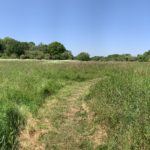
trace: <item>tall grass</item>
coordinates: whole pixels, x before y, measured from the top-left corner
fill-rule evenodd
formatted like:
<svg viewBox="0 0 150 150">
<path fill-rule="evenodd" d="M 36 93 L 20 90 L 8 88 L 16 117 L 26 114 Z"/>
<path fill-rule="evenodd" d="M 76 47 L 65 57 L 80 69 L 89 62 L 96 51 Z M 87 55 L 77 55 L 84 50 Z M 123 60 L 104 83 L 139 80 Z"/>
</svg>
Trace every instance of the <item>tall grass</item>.
<svg viewBox="0 0 150 150">
<path fill-rule="evenodd" d="M 20 128 L 25 124 L 25 111 L 30 111 L 34 116 L 38 110 L 49 96 L 56 94 L 60 89 L 69 84 L 74 84 L 74 82 L 81 82 L 86 80 L 91 79 L 97 76 L 96 72 L 97 72 L 99 66 L 97 65 L 81 63 L 59 63 L 53 64 L 55 63 L 49 63 L 45 61 L 1 61 L 0 64 L 0 103 L 1 101 L 0 110 L 0 149 L 17 149 L 18 145 L 18 141 L 17 138 L 20 132 Z"/>
<path fill-rule="evenodd" d="M 1 127 L 0 134 L 0 148 L 3 150 L 14 150 L 18 149 L 18 144 L 19 146 L 18 140 L 17 138 L 19 134 L 21 129 L 23 128 L 26 123 L 26 121 L 25 117 L 20 110 L 16 107 L 17 108 L 13 107 L 12 108 L 8 108 L 5 113 L 5 117 L 4 115 L 2 119 L 0 122 L 0 129 Z"/>
<path fill-rule="evenodd" d="M 0 110 L 0 149 L 17 149 L 19 144 L 17 138 L 26 121 L 26 111 L 28 111 L 35 115 L 40 107 L 44 104 L 46 100 L 51 99 L 50 96 L 56 94 L 62 88 L 70 84 L 74 84 L 76 82 L 82 82 L 97 78 L 101 79 L 91 88 L 90 92 L 86 97 L 87 102 L 92 111 L 94 111 L 96 115 L 94 124 L 103 124 L 107 127 L 108 139 L 103 149 L 117 150 L 127 150 L 131 149 L 136 150 L 145 150 L 149 149 L 150 141 L 150 124 L 149 126 L 150 118 L 150 63 L 93 63 L 89 62 L 85 63 L 84 62 L 72 63 L 71 62 L 65 63 L 48 63 L 48 61 L 0 61 L 0 103 L 1 101 Z"/>
<path fill-rule="evenodd" d="M 107 70 L 105 67 L 104 75 L 106 78 L 101 80 L 92 87 L 90 93 L 86 97 L 88 103 L 92 110 L 96 115 L 95 124 L 105 124 L 107 131 L 108 135 L 108 139 L 103 149 L 118 150 L 148 150 L 150 147 L 150 64 L 146 63 L 127 63 L 123 64 L 119 64 L 111 64 L 107 65 Z"/>
</svg>

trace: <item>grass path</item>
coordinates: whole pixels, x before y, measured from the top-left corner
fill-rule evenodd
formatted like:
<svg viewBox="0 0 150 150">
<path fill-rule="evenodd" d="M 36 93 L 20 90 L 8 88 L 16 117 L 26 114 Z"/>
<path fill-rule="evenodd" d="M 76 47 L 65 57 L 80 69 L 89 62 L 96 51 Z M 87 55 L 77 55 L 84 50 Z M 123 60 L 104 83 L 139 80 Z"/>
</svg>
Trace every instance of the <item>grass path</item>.
<svg viewBox="0 0 150 150">
<path fill-rule="evenodd" d="M 27 126 L 25 130 L 21 133 L 20 140 L 21 148 L 19 149 L 28 150 L 77 150 L 81 149 L 88 150 L 96 149 L 99 146 L 103 145 L 107 136 L 105 128 L 101 125 L 95 125 L 94 120 L 95 113 L 91 112 L 89 108 L 83 99 L 86 94 L 89 90 L 90 86 L 95 83 L 96 80 L 92 80 L 78 83 L 75 83 L 60 90 L 58 94 L 54 96 L 45 104 L 43 106 L 39 111 L 36 119 L 32 117 L 29 117 Z"/>
</svg>

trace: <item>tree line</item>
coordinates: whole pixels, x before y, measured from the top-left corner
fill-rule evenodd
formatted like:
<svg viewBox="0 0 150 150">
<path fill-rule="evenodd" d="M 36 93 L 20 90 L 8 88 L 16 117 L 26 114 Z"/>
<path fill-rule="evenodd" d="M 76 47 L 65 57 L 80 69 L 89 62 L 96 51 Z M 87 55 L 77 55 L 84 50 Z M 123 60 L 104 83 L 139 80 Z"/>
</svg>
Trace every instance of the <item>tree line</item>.
<svg viewBox="0 0 150 150">
<path fill-rule="evenodd" d="M 9 37 L 4 37 L 6 38 L 0 39 L 0 58 L 11 58 L 30 59 L 39 59 L 56 60 L 54 59 L 60 60 L 64 60 L 71 59 L 69 60 L 75 59 L 85 61 L 93 60 L 94 61 L 149 61 L 150 59 L 150 50 L 141 55 L 133 56 L 130 54 L 114 54 L 106 56 L 107 57 L 102 56 L 98 56 L 90 57 L 90 55 L 88 53 L 84 52 L 82 52 L 76 56 L 73 56 L 72 52 L 71 51 L 66 49 L 64 45 L 58 42 L 53 42 L 49 44 L 45 44 L 41 43 L 37 45 L 33 42 L 22 42 Z"/>
<path fill-rule="evenodd" d="M 8 37 L 7 37 L 3 39 L 0 39 L 0 57 L 3 58 L 13 58 L 30 59 L 66 59 L 73 59 L 73 55 L 72 55 L 71 51 L 67 50 L 66 49 L 63 44 L 62 44 L 58 42 L 53 42 L 47 45 L 48 44 L 42 44 L 37 45 L 33 42 L 24 42 L 18 41 L 12 38 Z"/>
</svg>

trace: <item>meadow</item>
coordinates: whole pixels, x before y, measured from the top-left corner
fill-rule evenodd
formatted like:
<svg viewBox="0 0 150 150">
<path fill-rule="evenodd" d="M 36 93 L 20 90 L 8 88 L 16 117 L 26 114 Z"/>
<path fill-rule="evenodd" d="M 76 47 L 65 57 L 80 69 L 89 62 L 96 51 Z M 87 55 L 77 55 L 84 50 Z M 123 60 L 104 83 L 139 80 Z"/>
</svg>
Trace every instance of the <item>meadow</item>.
<svg viewBox="0 0 150 150">
<path fill-rule="evenodd" d="M 149 150 L 150 140 L 150 63 L 128 62 L 90 62 L 70 61 L 22 60 L 0 60 L 0 99 L 1 103 L 0 108 L 0 148 L 3 150 L 10 149 L 35 149 L 35 145 L 39 149 L 67 149 L 72 150 L 76 149 L 95 150 L 145 150 Z"/>
</svg>

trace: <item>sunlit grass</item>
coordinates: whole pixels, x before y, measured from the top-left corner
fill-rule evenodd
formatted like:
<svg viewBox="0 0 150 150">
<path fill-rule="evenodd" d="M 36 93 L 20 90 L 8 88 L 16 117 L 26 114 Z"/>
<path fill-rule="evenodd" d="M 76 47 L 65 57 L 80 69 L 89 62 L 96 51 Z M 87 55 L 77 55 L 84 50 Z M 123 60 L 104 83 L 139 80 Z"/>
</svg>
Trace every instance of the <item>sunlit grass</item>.
<svg viewBox="0 0 150 150">
<path fill-rule="evenodd" d="M 150 125 L 149 127 L 150 115 L 150 63 L 140 63 L 136 62 L 132 63 L 118 63 L 81 62 L 65 62 L 67 61 L 53 63 L 49 61 L 6 61 L 4 60 L 0 62 L 0 103 L 1 101 L 0 110 L 0 147 L 4 149 L 10 149 L 14 148 L 17 149 L 18 142 L 17 137 L 20 131 L 26 123 L 27 116 L 28 112 L 32 113 L 35 118 L 37 113 L 37 112 L 47 100 L 51 100 L 51 96 L 56 95 L 60 89 L 73 85 L 79 82 L 85 82 L 92 79 L 98 79 L 96 83 L 91 88 L 89 94 L 85 95 L 85 101 L 88 105 L 91 111 L 95 113 L 95 117 L 92 126 L 102 124 L 106 126 L 108 138 L 105 144 L 101 149 L 123 149 L 127 150 L 129 149 L 148 150 L 150 143 Z M 81 132 L 82 125 L 86 126 L 84 120 L 78 127 Z M 86 140 L 81 147 L 87 146 Z"/>
<path fill-rule="evenodd" d="M 91 67 L 87 67 L 88 65 L 81 63 L 70 63 L 72 62 L 65 63 L 64 60 L 61 64 L 60 61 L 57 63 L 51 63 L 48 61 L 20 61 L 16 60 L 10 61 L 2 60 L 0 63 L 0 103 L 1 101 L 0 110 L 0 122 L 1 126 L 0 137 L 0 146 L 5 149 L 12 148 L 11 146 L 13 146 L 17 144 L 16 138 L 16 134 L 20 133 L 12 134 L 13 130 L 15 133 L 15 128 L 7 126 L 8 122 L 7 116 L 11 118 L 9 111 L 11 107 L 12 116 L 14 112 L 15 114 L 16 122 L 20 122 L 19 119 L 22 119 L 18 116 L 22 116 L 22 110 L 26 110 L 30 111 L 34 116 L 38 110 L 45 102 L 46 98 L 57 93 L 59 90 L 69 84 L 73 84 L 75 82 L 79 82 L 87 80 L 96 76 L 96 73 L 93 77 L 93 72 L 96 72 L 95 66 L 91 65 Z M 7 128 L 13 128 L 10 130 Z"/>
<path fill-rule="evenodd" d="M 108 133 L 108 139 L 106 144 L 108 149 L 121 149 L 128 150 L 133 149 L 144 150 L 148 150 L 150 145 L 150 124 L 149 126 L 150 120 L 150 64 L 142 64 L 136 63 L 132 64 L 124 64 L 108 65 L 108 68 L 106 72 L 107 79 L 99 81 L 96 85 L 91 88 L 91 92 L 86 97 L 91 108 L 96 114 L 96 118 L 95 122 L 96 124 L 100 123 L 100 124 L 104 123 L 107 127 Z"/>
</svg>

